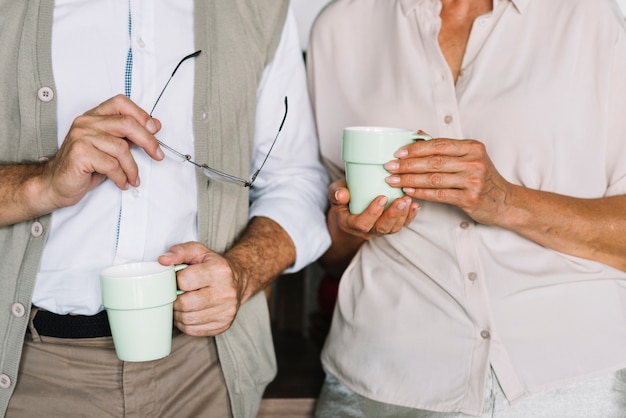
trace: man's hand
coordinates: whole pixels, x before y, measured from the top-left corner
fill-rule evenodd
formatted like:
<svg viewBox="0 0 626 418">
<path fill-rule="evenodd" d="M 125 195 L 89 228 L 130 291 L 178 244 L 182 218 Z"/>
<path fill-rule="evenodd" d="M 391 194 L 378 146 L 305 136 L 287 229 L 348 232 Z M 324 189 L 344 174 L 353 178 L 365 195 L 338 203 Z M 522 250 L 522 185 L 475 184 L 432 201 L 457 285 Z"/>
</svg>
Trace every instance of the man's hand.
<svg viewBox="0 0 626 418">
<path fill-rule="evenodd" d="M 288 234 L 273 220 L 263 217 L 256 217 L 251 220 L 239 241 L 222 256 L 200 243 L 193 242 L 176 245 L 157 260 L 163 265 L 186 264 L 190 266 L 179 271 L 177 277 L 179 289 L 186 291 L 178 297 L 174 304 L 174 323 L 184 333 L 196 336 L 213 336 L 226 331 L 235 319 L 240 306 L 263 289 L 275 278 L 294 262 L 296 256 L 295 247 Z"/>
<path fill-rule="evenodd" d="M 125 96 L 119 95 L 106 101 L 75 119 L 59 151 L 49 162 L 44 173 L 48 200 L 56 207 L 70 206 L 80 201 L 85 194 L 108 177 L 121 189 L 139 185 L 138 168 L 129 149 L 134 145 L 144 149 L 146 153 L 156 160 L 162 160 L 164 155 L 154 135 L 160 128 L 160 122 L 152 118 L 142 109 Z"/>
<path fill-rule="evenodd" d="M 161 256 L 158 261 L 164 265 L 181 264 L 189 264 L 187 268 L 180 270 L 177 274 L 177 281 L 179 289 L 186 292 L 178 296 L 174 304 L 174 325 L 187 335 L 202 336 L 213 336 L 228 330 L 235 318 L 242 301 L 243 291 L 246 285 L 242 281 L 243 273 L 236 274 L 228 260 L 197 241 L 173 246 L 168 253 Z"/>
<path fill-rule="evenodd" d="M 121 189 L 139 185 L 138 168 L 130 151 L 132 146 L 138 146 L 156 160 L 162 160 L 164 155 L 154 135 L 161 127 L 160 122 L 150 116 L 125 96 L 119 95 L 106 101 L 75 119 L 59 151 L 45 163 L 0 164 L 0 226 L 8 225 L 50 213 L 54 210 L 76 204 L 91 190 L 108 177 Z"/>
</svg>

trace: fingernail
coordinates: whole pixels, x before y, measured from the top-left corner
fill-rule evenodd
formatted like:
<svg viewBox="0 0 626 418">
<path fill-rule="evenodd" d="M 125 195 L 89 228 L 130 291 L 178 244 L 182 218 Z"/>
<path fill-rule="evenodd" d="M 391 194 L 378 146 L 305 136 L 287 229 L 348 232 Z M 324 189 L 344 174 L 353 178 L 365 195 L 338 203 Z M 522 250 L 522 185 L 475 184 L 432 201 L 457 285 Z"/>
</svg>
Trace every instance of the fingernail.
<svg viewBox="0 0 626 418">
<path fill-rule="evenodd" d="M 412 194 L 416 191 L 415 190 L 414 188 L 406 187 L 402 189 L 406 194 Z"/>
<path fill-rule="evenodd" d="M 339 190 L 336 190 L 334 194 L 334 198 L 337 202 L 339 199 Z"/>
<path fill-rule="evenodd" d="M 400 177 L 398 176 L 390 176 L 385 180 L 390 184 L 399 184 L 400 182 Z"/>
<path fill-rule="evenodd" d="M 397 208 L 398 210 L 402 210 L 406 208 L 408 204 L 409 203 L 404 200 L 403 200 L 398 203 Z"/>
<path fill-rule="evenodd" d="M 394 153 L 394 156 L 398 158 L 402 158 L 408 156 L 408 150 L 404 149 L 400 149 Z"/>
<path fill-rule="evenodd" d="M 162 147 L 158 147 L 156 151 L 157 158 L 160 160 L 162 160 L 165 156 L 164 151 L 160 148 Z"/>
<path fill-rule="evenodd" d="M 387 206 L 386 205 L 388 201 L 388 197 L 384 196 L 379 199 L 377 203 L 381 207 Z"/>
<path fill-rule="evenodd" d="M 149 120 L 146 125 L 146 128 L 149 132 L 154 134 L 157 130 L 157 129 L 156 125 L 152 119 L 149 119 Z"/>
<path fill-rule="evenodd" d="M 399 163 L 396 161 L 390 161 L 384 165 L 385 169 L 386 169 L 389 171 L 394 171 L 398 169 L 399 167 Z"/>
</svg>

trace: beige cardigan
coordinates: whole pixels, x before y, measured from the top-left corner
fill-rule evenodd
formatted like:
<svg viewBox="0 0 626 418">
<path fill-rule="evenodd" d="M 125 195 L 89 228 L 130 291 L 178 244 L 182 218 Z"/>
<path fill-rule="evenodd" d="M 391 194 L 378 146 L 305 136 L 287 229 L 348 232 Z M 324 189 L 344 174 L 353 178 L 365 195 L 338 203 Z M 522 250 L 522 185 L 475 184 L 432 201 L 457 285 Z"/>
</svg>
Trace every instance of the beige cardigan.
<svg viewBox="0 0 626 418">
<path fill-rule="evenodd" d="M 207 51 L 195 60 L 194 130 L 197 158 L 218 169 L 226 166 L 230 172 L 248 173 L 251 159 L 257 86 L 265 67 L 272 58 L 279 41 L 288 8 L 288 0 L 195 0 L 195 47 Z M 0 162 L 36 161 L 57 151 L 56 103 L 54 99 L 55 86 L 51 60 L 51 39 L 54 2 L 50 0 L 15 1 L 0 0 Z M 16 383 L 23 341 L 29 315 L 33 288 L 50 223 L 50 216 L 0 228 L 0 415 L 4 414 Z M 276 367 L 266 302 L 263 295 L 259 294 L 241 307 L 236 320 L 229 330 L 216 338 L 219 355 L 226 380 L 235 417 L 252 417 L 256 415 L 264 388 L 275 375 Z M 198 240 L 220 253 L 231 246 L 246 224 L 248 212 L 248 190 L 243 188 L 235 193 L 198 176 Z"/>
</svg>

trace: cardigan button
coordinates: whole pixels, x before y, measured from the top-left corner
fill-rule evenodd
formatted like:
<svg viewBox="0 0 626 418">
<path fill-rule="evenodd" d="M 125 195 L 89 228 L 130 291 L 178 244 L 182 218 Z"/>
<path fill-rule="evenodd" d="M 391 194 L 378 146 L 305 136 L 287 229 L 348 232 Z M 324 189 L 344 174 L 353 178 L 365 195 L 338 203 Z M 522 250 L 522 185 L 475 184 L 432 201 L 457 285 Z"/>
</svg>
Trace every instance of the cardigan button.
<svg viewBox="0 0 626 418">
<path fill-rule="evenodd" d="M 30 232 L 31 230 L 31 235 L 36 238 L 40 237 L 43 233 L 44 229 L 42 222 L 36 221 L 31 224 Z"/>
<path fill-rule="evenodd" d="M 49 87 L 43 87 L 39 89 L 37 94 L 39 99 L 43 102 L 48 102 L 52 101 L 54 97 L 54 93 L 52 89 Z"/>
<path fill-rule="evenodd" d="M 9 388 L 11 384 L 11 380 L 9 376 L 5 374 L 0 374 L 0 388 L 5 389 Z"/>
<path fill-rule="evenodd" d="M 18 318 L 20 318 L 24 316 L 26 311 L 24 306 L 20 303 L 14 303 L 11 307 L 11 311 L 14 316 Z"/>
</svg>

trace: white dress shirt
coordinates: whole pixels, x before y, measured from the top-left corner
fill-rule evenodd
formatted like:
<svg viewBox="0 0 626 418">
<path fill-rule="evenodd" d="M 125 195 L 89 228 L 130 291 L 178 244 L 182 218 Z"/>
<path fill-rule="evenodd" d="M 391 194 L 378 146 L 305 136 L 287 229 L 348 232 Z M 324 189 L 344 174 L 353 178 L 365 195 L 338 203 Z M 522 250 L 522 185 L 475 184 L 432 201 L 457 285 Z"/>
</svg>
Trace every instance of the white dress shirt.
<svg viewBox="0 0 626 418">
<path fill-rule="evenodd" d="M 438 43 L 440 0 L 339 0 L 330 4 L 315 22 L 307 58 L 323 156 L 341 168 L 340 137 L 344 126 L 369 125 L 421 129 L 436 137 L 481 140 L 499 172 L 514 184 L 581 198 L 596 198 L 626 193 L 626 29 L 615 0 L 494 0 L 494 11 L 475 19 L 456 85 Z M 430 410 L 480 414 L 487 373 L 492 366 L 508 399 L 513 401 L 527 394 L 626 368 L 626 273 L 603 264 L 550 250 L 505 229 L 476 223 L 455 206 L 422 201 L 417 218 L 399 233 L 372 239 L 363 246 L 342 277 L 331 331 L 322 355 L 324 367 L 355 392 L 377 401 Z"/>
<path fill-rule="evenodd" d="M 140 148 L 132 151 L 139 168 L 141 186 L 121 192 L 109 179 L 94 189 L 76 205 L 53 212 L 50 234 L 43 256 L 33 298 L 34 305 L 61 314 L 94 314 L 102 310 L 98 273 L 102 268 L 114 264 L 144 260 L 154 260 L 172 245 L 197 239 L 196 168 L 165 150 L 165 161 L 155 162 Z M 98 2 L 83 0 L 57 0 L 55 5 L 52 54 L 58 101 L 58 140 L 61 145 L 75 117 L 113 96 L 124 92 L 124 78 L 127 50 L 132 45 L 133 59 L 131 99 L 148 112 L 180 59 L 194 51 L 193 0 L 131 2 L 132 30 L 130 37 L 128 27 L 129 1 Z M 296 24 L 290 10 L 273 62 L 266 69 L 258 89 L 258 103 L 253 170 L 258 168 L 277 131 L 284 112 L 283 97 L 289 96 L 289 114 L 280 137 L 269 159 L 251 190 L 250 217 L 265 216 L 273 219 L 285 229 L 296 245 L 297 261 L 288 271 L 297 271 L 319 256 L 329 243 L 323 213 L 326 202 L 326 175 L 317 159 L 319 154 L 308 98 Z M 181 152 L 193 155 L 192 105 L 194 68 L 193 61 L 187 61 L 179 68 L 153 113 L 163 124 L 157 138 Z M 289 159 L 301 161 L 296 173 L 287 171 L 283 176 L 281 162 Z M 306 218 L 306 229 L 301 221 Z"/>
</svg>

